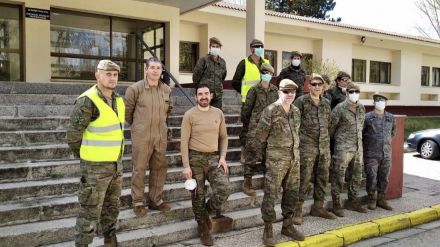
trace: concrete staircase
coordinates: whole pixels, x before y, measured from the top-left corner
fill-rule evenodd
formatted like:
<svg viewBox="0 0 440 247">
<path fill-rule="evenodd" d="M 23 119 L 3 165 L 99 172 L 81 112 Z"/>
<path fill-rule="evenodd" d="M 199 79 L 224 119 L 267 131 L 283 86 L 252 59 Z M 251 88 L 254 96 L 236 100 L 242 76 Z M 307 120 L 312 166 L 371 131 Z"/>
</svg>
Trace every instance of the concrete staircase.
<svg viewBox="0 0 440 247">
<path fill-rule="evenodd" d="M 77 96 L 91 85 L 30 83 L 14 82 L 0 82 L 0 246 L 73 246 L 75 218 L 79 207 L 76 194 L 79 186 L 79 160 L 74 158 L 64 140 L 73 103 Z M 189 192 L 185 190 L 183 184 L 184 180 L 181 174 L 180 139 L 180 125 L 183 113 L 191 107 L 186 98 L 174 88 L 173 97 L 175 107 L 169 119 L 168 145 L 167 160 L 168 164 L 167 179 L 164 191 L 164 200 L 170 202 L 172 210 L 166 213 L 160 213 L 156 211 L 149 211 L 147 217 L 139 218 L 134 215 L 131 208 L 130 186 L 131 174 L 131 152 L 130 131 L 126 131 L 127 146 L 124 158 L 123 190 L 121 197 L 121 211 L 118 224 L 118 237 L 121 246 L 150 246 L 170 244 L 197 237 L 196 224 L 193 217 Z M 229 147 L 227 157 L 230 167 L 230 178 L 234 191 L 224 208 L 225 213 L 234 219 L 234 229 L 241 229 L 262 224 L 259 207 L 263 193 L 259 189 L 256 197 L 248 197 L 241 192 L 242 176 L 242 165 L 238 162 L 240 154 L 238 135 L 241 127 L 239 116 L 241 103 L 235 92 L 227 89 L 224 94 L 225 112 L 229 138 Z M 264 177 L 260 175 L 255 178 L 255 185 L 260 189 Z M 92 245 L 100 246 L 104 242 L 97 236 Z M 121 86 L 117 89 L 122 95 L 127 87 Z"/>
</svg>

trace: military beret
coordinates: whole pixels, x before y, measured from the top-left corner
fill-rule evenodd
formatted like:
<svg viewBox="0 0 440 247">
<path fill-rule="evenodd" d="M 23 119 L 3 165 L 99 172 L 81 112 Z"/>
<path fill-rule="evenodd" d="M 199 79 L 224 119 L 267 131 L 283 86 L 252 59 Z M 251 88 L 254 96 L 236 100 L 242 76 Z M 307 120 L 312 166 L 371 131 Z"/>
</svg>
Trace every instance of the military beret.
<svg viewBox="0 0 440 247">
<path fill-rule="evenodd" d="M 250 47 L 252 47 L 258 45 L 262 45 L 263 46 L 264 45 L 263 42 L 257 39 L 253 39 L 250 43 Z"/>
<path fill-rule="evenodd" d="M 274 68 L 268 63 L 263 63 L 260 68 L 260 71 L 268 71 L 272 73 L 274 73 Z"/>
<path fill-rule="evenodd" d="M 283 79 L 280 81 L 279 88 L 281 90 L 289 89 L 296 90 L 298 88 L 297 84 L 293 81 L 289 79 Z"/>
<path fill-rule="evenodd" d="M 325 82 L 325 81 L 322 76 L 316 73 L 312 73 L 311 78 L 313 80 L 321 80 L 324 84 Z"/>
<path fill-rule="evenodd" d="M 353 82 L 349 82 L 347 85 L 346 91 L 347 89 L 347 91 L 351 89 L 358 90 L 360 90 L 360 88 L 357 84 Z"/>
<path fill-rule="evenodd" d="M 336 79 L 340 79 L 344 77 L 347 77 L 351 79 L 351 76 L 347 73 L 343 71 L 339 71 L 337 74 L 337 75 Z"/>
<path fill-rule="evenodd" d="M 112 71 L 116 71 L 120 72 L 120 66 L 110 60 L 100 60 L 97 66 L 97 70 Z"/>
<path fill-rule="evenodd" d="M 216 37 L 211 37 L 209 40 L 209 44 L 217 44 L 221 46 L 222 46 L 222 44 L 220 40 Z"/>
<path fill-rule="evenodd" d="M 375 101 L 379 99 L 379 98 L 383 98 L 384 100 L 388 100 L 388 98 L 378 93 L 375 93 L 373 96 L 373 100 Z"/>
<path fill-rule="evenodd" d="M 292 51 L 291 54 L 291 58 L 293 58 L 295 56 L 299 56 L 301 59 L 303 57 L 301 53 L 297 51 Z"/>
</svg>

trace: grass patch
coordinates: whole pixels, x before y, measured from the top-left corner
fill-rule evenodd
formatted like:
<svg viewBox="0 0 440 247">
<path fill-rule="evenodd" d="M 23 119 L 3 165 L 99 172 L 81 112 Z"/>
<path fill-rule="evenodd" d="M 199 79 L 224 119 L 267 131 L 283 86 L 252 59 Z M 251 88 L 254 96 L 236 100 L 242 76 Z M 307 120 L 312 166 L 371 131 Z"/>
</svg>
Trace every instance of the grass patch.
<svg viewBox="0 0 440 247">
<path fill-rule="evenodd" d="M 409 135 L 413 132 L 426 129 L 436 128 L 440 128 L 440 117 L 407 117 L 406 116 L 405 121 L 404 135 L 405 141 Z"/>
</svg>

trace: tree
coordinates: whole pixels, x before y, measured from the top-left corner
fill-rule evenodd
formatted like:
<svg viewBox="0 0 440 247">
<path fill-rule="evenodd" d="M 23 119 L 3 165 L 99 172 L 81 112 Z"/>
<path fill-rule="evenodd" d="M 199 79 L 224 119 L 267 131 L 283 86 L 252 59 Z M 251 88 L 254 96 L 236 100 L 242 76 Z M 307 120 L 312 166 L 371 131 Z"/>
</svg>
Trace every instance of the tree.
<svg viewBox="0 0 440 247">
<path fill-rule="evenodd" d="M 437 36 L 436 37 L 436 38 L 440 38 L 440 0 L 418 0 L 415 4 L 416 6 L 422 14 L 423 17 L 428 20 L 430 26 L 433 30 L 435 35 L 430 35 L 433 33 L 418 25 L 416 27 L 419 33 L 427 37 Z"/>
<path fill-rule="evenodd" d="M 266 10 L 273 10 L 273 11 L 285 13 L 308 17 L 339 22 L 342 21 L 340 17 L 335 19 L 333 18 L 329 18 L 327 12 L 333 10 L 336 4 L 335 0 L 265 0 Z"/>
</svg>

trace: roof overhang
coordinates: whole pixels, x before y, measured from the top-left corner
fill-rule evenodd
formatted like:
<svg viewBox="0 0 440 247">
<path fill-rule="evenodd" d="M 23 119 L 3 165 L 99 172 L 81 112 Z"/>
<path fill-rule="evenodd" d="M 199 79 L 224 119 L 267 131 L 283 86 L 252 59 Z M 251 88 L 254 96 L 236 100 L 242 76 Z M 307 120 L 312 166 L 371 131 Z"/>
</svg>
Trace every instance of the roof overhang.
<svg viewBox="0 0 440 247">
<path fill-rule="evenodd" d="M 172 7 L 179 8 L 180 12 L 180 14 L 182 14 L 202 8 L 208 5 L 215 4 L 216 2 L 220 2 L 222 0 L 184 0 L 186 1 L 178 0 L 136 0 L 139 1 L 146 2 L 161 5 L 171 6 Z"/>
</svg>

